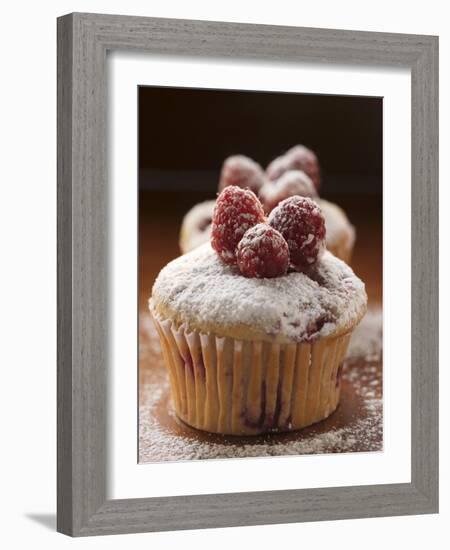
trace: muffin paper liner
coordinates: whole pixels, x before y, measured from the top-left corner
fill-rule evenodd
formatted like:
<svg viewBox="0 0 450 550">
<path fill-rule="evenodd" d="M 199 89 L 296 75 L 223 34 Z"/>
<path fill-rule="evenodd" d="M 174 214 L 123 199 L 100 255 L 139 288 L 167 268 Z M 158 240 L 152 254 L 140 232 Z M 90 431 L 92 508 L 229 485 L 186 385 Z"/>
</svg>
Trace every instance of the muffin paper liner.
<svg viewBox="0 0 450 550">
<path fill-rule="evenodd" d="M 256 341 L 247 341 L 186 330 L 184 326 L 176 328 L 170 320 L 164 320 L 151 311 L 159 335 L 164 361 L 168 370 L 173 401 L 176 414 L 185 423 L 197 429 L 220 434 L 247 435 L 295 430 L 308 426 L 329 416 L 337 407 L 340 395 L 340 368 L 348 346 L 351 332 L 337 337 L 318 340 L 312 343 L 284 344 Z"/>
</svg>

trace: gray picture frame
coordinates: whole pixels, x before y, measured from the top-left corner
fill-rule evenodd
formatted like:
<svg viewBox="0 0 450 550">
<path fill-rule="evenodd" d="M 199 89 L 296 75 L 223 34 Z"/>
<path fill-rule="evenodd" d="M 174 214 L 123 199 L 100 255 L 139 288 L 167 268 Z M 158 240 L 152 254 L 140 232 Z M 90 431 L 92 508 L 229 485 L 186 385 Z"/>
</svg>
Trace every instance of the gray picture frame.
<svg viewBox="0 0 450 550">
<path fill-rule="evenodd" d="M 427 36 L 151 18 L 75 13 L 58 18 L 58 425 L 57 530 L 75 536 L 313 521 L 380 516 L 436 513 L 438 509 L 438 37 Z M 285 62 L 309 61 L 317 63 L 374 65 L 410 68 L 412 77 L 412 243 L 412 304 L 411 483 L 119 500 L 107 500 L 106 395 L 108 356 L 108 191 L 106 151 L 106 53 L 113 49 L 162 54 L 257 59 Z"/>
</svg>

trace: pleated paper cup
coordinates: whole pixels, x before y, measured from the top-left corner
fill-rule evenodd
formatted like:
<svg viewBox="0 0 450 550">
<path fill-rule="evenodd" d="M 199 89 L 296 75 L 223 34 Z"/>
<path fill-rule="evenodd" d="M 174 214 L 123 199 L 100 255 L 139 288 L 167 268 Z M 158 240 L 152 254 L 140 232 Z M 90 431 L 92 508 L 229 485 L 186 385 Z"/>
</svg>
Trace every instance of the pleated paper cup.
<svg viewBox="0 0 450 550">
<path fill-rule="evenodd" d="M 153 318 L 159 335 L 164 360 L 168 370 L 175 413 L 183 422 L 197 429 L 220 434 L 246 435 L 297 430 L 322 420 L 329 416 L 338 406 L 340 394 L 340 368 L 348 346 L 351 332 L 335 337 L 321 339 L 311 343 L 283 344 L 258 341 L 249 341 L 186 330 L 184 326 L 177 327 L 168 319 L 163 319 L 152 310 Z"/>
</svg>

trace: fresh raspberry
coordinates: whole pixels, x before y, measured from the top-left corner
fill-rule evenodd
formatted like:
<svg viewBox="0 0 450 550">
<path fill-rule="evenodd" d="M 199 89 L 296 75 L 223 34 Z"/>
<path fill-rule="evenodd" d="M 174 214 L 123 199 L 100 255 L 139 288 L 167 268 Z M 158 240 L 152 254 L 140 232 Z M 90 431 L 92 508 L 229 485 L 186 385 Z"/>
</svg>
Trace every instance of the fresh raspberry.
<svg viewBox="0 0 450 550">
<path fill-rule="evenodd" d="M 299 170 L 290 170 L 281 175 L 279 179 L 272 183 L 268 183 L 260 190 L 260 198 L 264 206 L 266 212 L 270 212 L 283 200 L 292 196 L 296 195 L 313 198 L 317 198 L 317 191 L 312 181 L 307 174 Z"/>
<path fill-rule="evenodd" d="M 245 190 L 235 186 L 229 186 L 222 191 L 217 199 L 213 214 L 211 236 L 211 243 L 212 247 L 223 261 L 228 264 L 236 264 L 236 247 L 246 231 L 250 228 L 257 224 L 265 221 L 264 212 L 261 204 L 255 194 L 249 190 Z"/>
<path fill-rule="evenodd" d="M 237 247 L 237 263 L 242 274 L 246 277 L 269 278 L 280 276 L 286 274 L 289 264 L 289 252 L 287 243 L 281 234 L 266 223 L 261 223 L 247 230 Z"/>
<path fill-rule="evenodd" d="M 320 208 L 314 201 L 309 198 L 297 196 L 293 196 L 281 202 L 271 213 L 268 220 L 270 225 L 279 231 L 283 236 L 287 242 L 289 249 L 291 265 L 298 271 L 302 271 L 313 264 L 320 258 L 325 248 L 325 222 L 324 217 Z"/>
<path fill-rule="evenodd" d="M 269 180 L 277 180 L 281 175 L 289 170 L 301 170 L 309 176 L 313 182 L 316 189 L 320 189 L 320 169 L 317 157 L 314 152 L 302 145 L 297 145 L 290 149 L 283 155 L 273 160 L 266 169 L 266 173 Z"/>
<path fill-rule="evenodd" d="M 219 183 L 219 193 L 226 187 L 234 185 L 243 188 L 248 188 L 256 194 L 258 194 L 260 189 L 266 181 L 266 176 L 261 166 L 250 158 L 242 155 L 229 156 L 224 162 L 221 171 Z"/>
</svg>

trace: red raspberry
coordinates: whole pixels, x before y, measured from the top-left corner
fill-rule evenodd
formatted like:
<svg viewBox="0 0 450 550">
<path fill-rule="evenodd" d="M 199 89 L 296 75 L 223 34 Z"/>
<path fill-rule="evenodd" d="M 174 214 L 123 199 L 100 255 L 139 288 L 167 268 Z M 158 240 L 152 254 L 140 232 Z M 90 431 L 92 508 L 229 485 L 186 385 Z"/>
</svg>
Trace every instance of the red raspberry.
<svg viewBox="0 0 450 550">
<path fill-rule="evenodd" d="M 246 231 L 250 228 L 257 224 L 265 221 L 264 212 L 261 204 L 255 194 L 249 190 L 245 190 L 235 186 L 229 186 L 224 189 L 217 199 L 213 214 L 211 236 L 211 243 L 212 247 L 223 261 L 228 264 L 236 264 L 236 247 Z"/>
<path fill-rule="evenodd" d="M 264 172 L 260 165 L 248 157 L 241 155 L 235 155 L 227 158 L 223 164 L 220 177 L 219 186 L 219 192 L 223 190 L 225 187 L 233 185 L 243 188 L 247 188 L 257 194 L 267 179 Z"/>
<path fill-rule="evenodd" d="M 268 220 L 270 225 L 279 231 L 283 236 L 287 242 L 289 249 L 291 265 L 298 271 L 302 271 L 316 262 L 320 257 L 325 249 L 325 222 L 324 217 L 320 208 L 314 201 L 309 198 L 297 196 L 293 196 L 281 202 L 271 213 Z"/>
<path fill-rule="evenodd" d="M 246 277 L 269 278 L 280 276 L 286 274 L 289 264 L 289 252 L 287 243 L 281 234 L 276 230 L 267 224 L 261 223 L 249 229 L 238 244 L 236 253 L 238 266 L 242 274 Z"/>
<path fill-rule="evenodd" d="M 307 174 L 299 170 L 289 170 L 280 176 L 280 178 L 273 183 L 268 183 L 261 189 L 260 198 L 263 203 L 266 212 L 270 212 L 283 200 L 292 196 L 296 195 L 313 198 L 317 197 L 317 192 L 313 183 Z"/>
<path fill-rule="evenodd" d="M 314 152 L 302 145 L 297 145 L 290 149 L 283 155 L 273 160 L 266 169 L 266 174 L 270 180 L 277 180 L 281 175 L 289 170 L 302 170 L 309 176 L 315 185 L 316 189 L 320 189 L 320 169 L 317 157 Z"/>
</svg>

